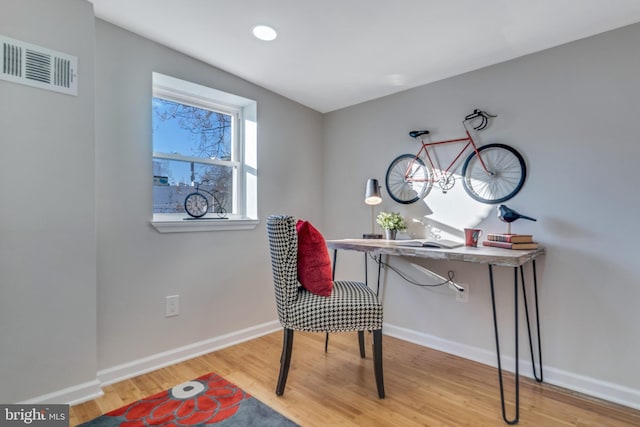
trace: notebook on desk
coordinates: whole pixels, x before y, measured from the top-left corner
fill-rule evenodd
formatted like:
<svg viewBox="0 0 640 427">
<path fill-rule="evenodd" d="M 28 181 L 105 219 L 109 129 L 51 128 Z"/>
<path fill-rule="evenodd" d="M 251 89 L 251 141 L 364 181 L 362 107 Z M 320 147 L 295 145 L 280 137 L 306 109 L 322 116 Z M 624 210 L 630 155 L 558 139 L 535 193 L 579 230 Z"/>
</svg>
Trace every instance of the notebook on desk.
<svg viewBox="0 0 640 427">
<path fill-rule="evenodd" d="M 434 248 L 451 249 L 463 246 L 463 243 L 445 239 L 436 240 L 430 239 L 411 239 L 409 240 L 397 240 L 387 241 L 391 244 L 399 246 L 419 247 Z"/>
</svg>

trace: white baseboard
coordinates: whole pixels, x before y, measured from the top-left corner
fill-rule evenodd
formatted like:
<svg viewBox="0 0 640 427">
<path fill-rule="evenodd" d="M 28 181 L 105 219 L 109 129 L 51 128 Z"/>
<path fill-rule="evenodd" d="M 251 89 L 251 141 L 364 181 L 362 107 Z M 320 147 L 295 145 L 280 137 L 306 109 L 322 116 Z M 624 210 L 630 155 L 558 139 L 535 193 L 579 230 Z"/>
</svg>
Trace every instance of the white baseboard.
<svg viewBox="0 0 640 427">
<path fill-rule="evenodd" d="M 632 389 L 628 387 L 580 375 L 545 365 L 543 359 L 543 376 L 544 382 L 619 404 L 636 409 L 640 409 L 640 390 Z M 450 341 L 441 338 L 405 328 L 384 323 L 384 334 L 420 345 L 468 359 L 497 368 L 497 362 L 495 352 Z M 531 361 L 521 359 L 519 372 L 523 376 L 533 378 Z M 502 356 L 502 368 L 507 371 L 514 372 L 514 357 Z"/>
<path fill-rule="evenodd" d="M 206 354 L 226 347 L 262 336 L 281 329 L 281 326 L 278 321 L 273 321 L 206 340 L 153 355 L 97 372 L 97 376 L 95 380 L 23 401 L 18 403 L 29 404 L 35 404 L 54 403 L 74 405 L 97 398 L 104 394 L 101 387 L 129 378 Z"/>
<path fill-rule="evenodd" d="M 544 369 L 544 381 L 555 385 L 591 396 L 636 409 L 640 411 L 640 390 L 633 389 L 628 387 L 584 376 L 545 366 Z"/>
<path fill-rule="evenodd" d="M 98 371 L 97 376 L 101 385 L 108 385 L 190 359 L 246 341 L 265 335 L 278 330 L 282 328 L 278 321 L 270 322 L 195 343 L 186 346 L 180 347 L 110 368 Z"/>
<path fill-rule="evenodd" d="M 20 402 L 26 404 L 53 403 L 64 403 L 72 405 L 97 398 L 104 394 L 100 387 L 168 366 L 268 334 L 281 329 L 279 322 L 274 321 L 170 350 L 110 368 L 98 371 L 96 380 L 92 381 Z M 616 384 L 572 373 L 544 365 L 544 382 L 640 410 L 640 391 Z M 384 334 L 403 340 L 468 359 L 493 367 L 497 366 L 495 352 L 454 342 L 413 330 L 385 323 Z M 520 360 L 520 375 L 532 378 L 532 366 L 529 360 Z M 514 358 L 505 356 L 502 360 L 503 369 L 513 372 Z"/>
<path fill-rule="evenodd" d="M 20 404 L 67 404 L 72 405 L 97 398 L 103 395 L 100 382 L 96 379 L 91 381 L 54 392 L 39 396 L 20 402 Z"/>
</svg>

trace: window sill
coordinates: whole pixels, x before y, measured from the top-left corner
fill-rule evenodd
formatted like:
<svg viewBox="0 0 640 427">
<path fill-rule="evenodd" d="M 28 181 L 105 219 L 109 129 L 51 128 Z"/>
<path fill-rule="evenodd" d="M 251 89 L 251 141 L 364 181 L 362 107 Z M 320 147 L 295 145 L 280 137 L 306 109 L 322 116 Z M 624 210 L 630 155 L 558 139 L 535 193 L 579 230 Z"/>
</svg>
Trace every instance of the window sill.
<svg viewBox="0 0 640 427">
<path fill-rule="evenodd" d="M 160 219 L 155 218 L 150 222 L 156 230 L 161 233 L 192 232 L 222 231 L 251 230 L 256 228 L 260 221 L 256 219 L 198 219 L 190 220 Z"/>
</svg>

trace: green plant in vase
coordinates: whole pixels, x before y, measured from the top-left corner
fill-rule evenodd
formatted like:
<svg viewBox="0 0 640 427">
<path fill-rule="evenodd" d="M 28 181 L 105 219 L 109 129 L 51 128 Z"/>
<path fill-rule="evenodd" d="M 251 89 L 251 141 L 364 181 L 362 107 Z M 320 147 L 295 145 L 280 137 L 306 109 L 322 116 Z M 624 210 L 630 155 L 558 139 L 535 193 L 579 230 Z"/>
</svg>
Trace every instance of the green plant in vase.
<svg viewBox="0 0 640 427">
<path fill-rule="evenodd" d="M 385 231 L 385 235 L 386 239 L 390 240 L 394 240 L 396 237 L 397 231 L 403 231 L 407 228 L 403 217 L 399 213 L 395 212 L 380 212 L 377 217 L 376 221 Z"/>
</svg>

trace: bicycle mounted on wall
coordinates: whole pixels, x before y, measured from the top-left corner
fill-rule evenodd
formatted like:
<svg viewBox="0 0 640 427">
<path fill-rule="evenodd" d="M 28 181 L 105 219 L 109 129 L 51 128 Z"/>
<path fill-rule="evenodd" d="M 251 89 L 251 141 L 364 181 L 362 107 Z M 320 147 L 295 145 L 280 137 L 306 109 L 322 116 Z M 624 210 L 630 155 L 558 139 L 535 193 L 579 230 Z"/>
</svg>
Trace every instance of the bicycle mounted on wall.
<svg viewBox="0 0 640 427">
<path fill-rule="evenodd" d="M 471 128 L 475 131 L 480 131 L 486 128 L 491 118 L 498 117 L 476 108 L 472 113 L 466 116 L 462 122 L 467 137 L 440 141 L 425 142 L 425 137 L 431 133 L 427 130 L 410 131 L 411 138 L 420 139 L 421 147 L 417 154 L 402 154 L 392 161 L 386 172 L 386 184 L 387 190 L 392 199 L 399 203 L 410 204 L 424 198 L 436 183 L 445 193 L 455 185 L 454 166 L 468 148 L 472 147 L 473 152 L 466 159 L 462 167 L 461 174 L 463 187 L 469 196 L 480 202 L 490 204 L 501 203 L 514 197 L 523 186 L 526 176 L 526 166 L 523 158 L 517 150 L 505 144 L 495 143 L 478 146 L 472 136 Z M 435 155 L 435 150 L 438 145 L 467 142 L 445 170 L 440 167 L 438 159 Z M 479 119 L 479 123 L 473 125 Z"/>
</svg>

